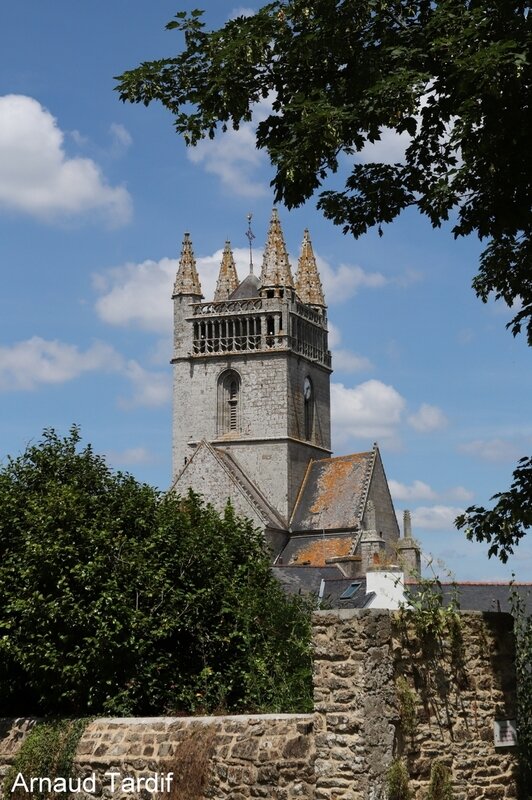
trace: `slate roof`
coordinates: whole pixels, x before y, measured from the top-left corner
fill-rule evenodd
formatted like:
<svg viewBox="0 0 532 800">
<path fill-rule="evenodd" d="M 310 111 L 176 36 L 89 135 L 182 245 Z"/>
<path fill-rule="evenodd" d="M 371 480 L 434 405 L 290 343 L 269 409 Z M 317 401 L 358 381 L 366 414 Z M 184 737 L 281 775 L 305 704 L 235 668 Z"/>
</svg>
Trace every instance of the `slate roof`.
<svg viewBox="0 0 532 800">
<path fill-rule="evenodd" d="M 301 593 L 318 595 L 322 579 L 337 579 L 339 572 L 338 568 L 334 566 L 323 568 L 318 568 L 310 566 L 300 566 L 296 567 L 278 566 L 274 565 L 272 569 L 273 574 L 279 581 L 288 594 L 296 594 Z"/>
<path fill-rule="evenodd" d="M 289 566 L 294 565 L 302 566 L 309 565 L 315 567 L 325 567 L 328 559 L 349 556 L 353 550 L 358 539 L 358 535 L 348 532 L 332 534 L 319 532 L 315 533 L 291 535 L 276 564 Z"/>
<path fill-rule="evenodd" d="M 356 530 L 361 524 L 366 502 L 369 485 L 375 460 L 376 450 L 372 451 L 325 459 L 310 462 L 291 518 L 291 528 L 293 532 L 330 530 Z"/>
<path fill-rule="evenodd" d="M 325 582 L 323 597 L 321 603 L 321 608 L 364 608 L 375 596 L 373 592 L 366 594 L 366 585 L 365 578 L 345 578 L 337 567 L 333 566 L 322 568 L 318 568 L 310 566 L 275 566 L 271 568 L 274 575 L 288 594 L 312 594 L 318 597 L 322 578 Z M 341 600 L 341 595 L 354 583 L 360 583 L 359 588 L 349 598 Z"/>
<path fill-rule="evenodd" d="M 273 565 L 272 572 L 288 594 L 312 594 L 318 597 L 322 579 L 325 583 L 321 608 L 365 608 L 375 596 L 373 592 L 366 594 L 366 577 L 346 578 L 337 566 L 331 565 L 323 567 L 307 565 L 303 566 Z M 459 583 L 442 583 L 444 606 L 451 600 L 457 588 L 459 596 L 460 610 L 501 612 L 512 612 L 509 597 L 511 587 L 508 583 L 492 582 L 463 582 Z M 526 613 L 532 616 L 532 583 L 517 583 L 513 586 L 523 600 Z M 342 599 L 342 595 L 355 583 L 361 586 L 349 597 Z M 414 581 L 407 581 L 408 589 L 415 592 L 418 584 Z"/>
<path fill-rule="evenodd" d="M 260 296 L 260 282 L 257 276 L 250 272 L 246 277 L 232 293 L 229 298 L 231 300 L 248 299 L 255 298 Z"/>
<path fill-rule="evenodd" d="M 444 605 L 448 604 L 457 592 L 460 609 L 465 610 L 492 611 L 511 612 L 510 595 L 511 587 L 509 583 L 493 582 L 459 582 L 455 583 L 442 583 Z M 532 583 L 518 583 L 512 584 L 525 604 L 526 614 L 532 614 Z M 415 592 L 417 584 L 407 580 L 407 586 Z"/>
</svg>

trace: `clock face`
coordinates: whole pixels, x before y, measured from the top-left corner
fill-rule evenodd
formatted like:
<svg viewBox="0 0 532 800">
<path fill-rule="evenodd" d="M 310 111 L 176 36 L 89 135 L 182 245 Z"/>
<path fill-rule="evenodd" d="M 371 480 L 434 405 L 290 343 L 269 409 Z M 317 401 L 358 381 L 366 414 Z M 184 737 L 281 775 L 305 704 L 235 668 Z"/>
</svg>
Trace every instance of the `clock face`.
<svg viewBox="0 0 532 800">
<path fill-rule="evenodd" d="M 312 387 L 310 379 L 307 377 L 305 379 L 303 387 L 304 395 L 305 400 L 309 400 L 311 396 L 312 392 Z"/>
</svg>

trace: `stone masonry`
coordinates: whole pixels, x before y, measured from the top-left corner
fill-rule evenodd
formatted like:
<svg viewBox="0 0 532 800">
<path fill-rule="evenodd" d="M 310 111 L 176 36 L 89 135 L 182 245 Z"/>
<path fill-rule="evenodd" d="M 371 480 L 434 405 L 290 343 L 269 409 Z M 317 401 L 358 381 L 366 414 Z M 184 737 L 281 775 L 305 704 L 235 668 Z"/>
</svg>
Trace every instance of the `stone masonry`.
<svg viewBox="0 0 532 800">
<path fill-rule="evenodd" d="M 96 776 L 95 792 L 76 796 L 83 800 L 100 797 L 124 800 L 135 797 L 186 800 L 270 798 L 274 800 L 385 800 L 386 775 L 394 759 L 402 758 L 407 768 L 414 800 L 426 800 L 432 764 L 440 760 L 450 771 L 453 800 L 517 800 L 517 759 L 515 748 L 494 747 L 493 721 L 516 719 L 512 620 L 508 614 L 462 612 L 459 625 L 424 639 L 401 611 L 343 610 L 316 612 L 314 620 L 314 664 L 315 714 L 138 719 L 96 719 L 88 725 L 78 747 L 74 768 L 80 777 Z M 182 776 L 181 793 L 112 791 L 108 771 L 118 771 L 123 776 L 148 776 L 173 771 Z M 0 776 L 5 774 L 32 723 L 27 720 L 0 720 Z"/>
<path fill-rule="evenodd" d="M 453 800 L 514 800 L 517 796 L 517 762 L 515 748 L 495 748 L 493 726 L 495 720 L 515 720 L 516 710 L 513 632 L 510 614 L 467 612 L 461 614 L 459 627 L 450 634 L 421 640 L 412 625 L 404 622 L 403 612 L 379 610 L 335 610 L 316 614 L 314 633 L 315 657 L 315 709 L 322 722 L 316 720 L 316 777 L 315 800 L 378 800 L 385 797 L 386 774 L 393 759 L 402 757 L 408 769 L 415 800 L 426 800 L 432 763 L 442 761 L 452 773 Z M 414 708 L 414 714 L 406 715 L 409 701 Z"/>
<path fill-rule="evenodd" d="M 105 774 L 111 772 L 135 778 L 163 776 L 172 771 L 191 781 L 199 778 L 197 771 L 206 772 L 205 798 L 219 798 L 223 800 L 243 800 L 254 796 L 271 800 L 295 800 L 312 797 L 314 779 L 313 760 L 314 752 L 313 715 L 256 715 L 184 718 L 103 718 L 95 720 L 88 725 L 78 745 L 75 767 L 76 775 L 84 779 L 95 775 L 95 793 L 75 795 L 85 800 L 100 797 L 116 800 L 130 800 L 140 797 L 144 800 L 158 796 L 166 796 L 165 792 L 150 792 L 144 788 L 138 793 L 122 792 L 119 780 Z M 31 727 L 27 720 L 16 720 L 11 726 L 7 735 L 0 743 L 0 777 L 5 774 L 21 742 Z M 189 788 L 174 781 L 167 796 L 187 800 L 197 800 Z M 204 769 L 204 754 L 210 756 Z M 176 795 L 171 791 L 177 786 L 181 790 Z"/>
</svg>

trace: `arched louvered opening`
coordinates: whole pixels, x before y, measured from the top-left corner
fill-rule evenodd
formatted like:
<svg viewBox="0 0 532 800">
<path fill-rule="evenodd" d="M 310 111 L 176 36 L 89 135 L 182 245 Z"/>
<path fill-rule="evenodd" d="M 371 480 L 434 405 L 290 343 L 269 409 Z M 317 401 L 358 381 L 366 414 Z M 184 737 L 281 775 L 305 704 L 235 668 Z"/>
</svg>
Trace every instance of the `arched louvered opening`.
<svg viewBox="0 0 532 800">
<path fill-rule="evenodd" d="M 306 377 L 304 385 L 304 427 L 305 439 L 310 442 L 314 436 L 314 410 L 315 406 L 313 386 L 309 377 Z"/>
<path fill-rule="evenodd" d="M 241 380 L 239 374 L 233 370 L 229 370 L 221 375 L 218 381 L 218 395 L 217 432 L 219 436 L 231 433 L 237 433 L 240 429 L 240 422 Z"/>
</svg>

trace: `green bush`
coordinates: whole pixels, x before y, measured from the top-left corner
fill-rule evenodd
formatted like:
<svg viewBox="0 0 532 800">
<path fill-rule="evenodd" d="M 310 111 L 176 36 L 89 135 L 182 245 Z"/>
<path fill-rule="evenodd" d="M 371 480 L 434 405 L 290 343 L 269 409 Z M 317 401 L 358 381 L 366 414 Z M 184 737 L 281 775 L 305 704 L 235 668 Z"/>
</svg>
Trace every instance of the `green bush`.
<svg viewBox="0 0 532 800">
<path fill-rule="evenodd" d="M 248 521 L 236 517 L 229 505 L 221 516 L 192 493 L 186 498 L 161 493 L 126 474 L 112 472 L 90 446 L 81 448 L 79 430 L 74 427 L 64 439 L 50 429 L 19 458 L 9 460 L 0 473 L 0 692 L 4 714 L 31 715 L 155 714 L 223 710 L 305 711 L 311 709 L 310 607 L 302 598 L 287 599 L 272 575 L 261 535 Z"/>
<path fill-rule="evenodd" d="M 412 793 L 409 787 L 409 775 L 404 761 L 400 759 L 396 759 L 392 763 L 389 768 L 386 775 L 386 786 L 387 800 L 411 800 Z"/>
<path fill-rule="evenodd" d="M 53 781 L 57 776 L 67 779 L 73 776 L 73 761 L 78 743 L 89 720 L 66 720 L 40 721 L 35 724 L 26 737 L 3 781 L 4 796 L 10 796 L 15 800 L 21 800 L 27 798 L 27 793 L 23 787 L 19 786 L 13 789 L 18 773 L 22 773 L 25 781 L 29 782 L 31 778 L 47 777 Z M 44 800 L 49 794 L 37 792 L 30 793 L 33 800 Z"/>
<path fill-rule="evenodd" d="M 435 761 L 431 767 L 430 785 L 428 789 L 427 800 L 453 800 L 453 795 L 451 778 L 451 774 L 449 768 L 439 761 Z"/>
</svg>

